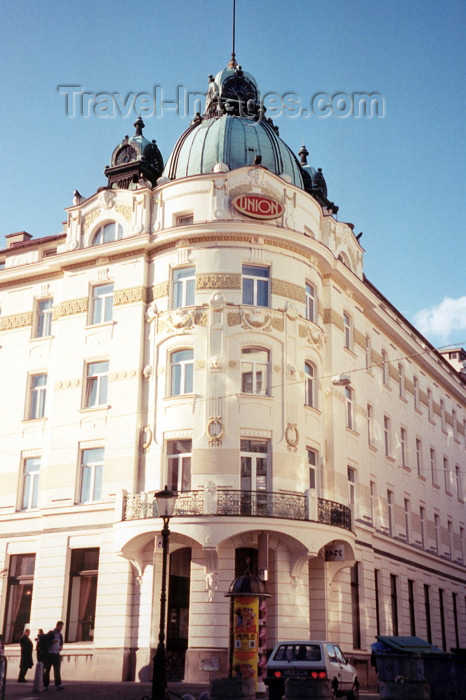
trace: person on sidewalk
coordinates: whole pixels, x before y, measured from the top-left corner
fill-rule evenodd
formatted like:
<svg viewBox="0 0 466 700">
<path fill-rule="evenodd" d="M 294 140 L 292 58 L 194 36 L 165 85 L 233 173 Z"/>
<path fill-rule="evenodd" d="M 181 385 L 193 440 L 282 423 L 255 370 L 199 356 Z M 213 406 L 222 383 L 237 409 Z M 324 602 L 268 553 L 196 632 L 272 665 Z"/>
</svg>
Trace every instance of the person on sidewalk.
<svg viewBox="0 0 466 700">
<path fill-rule="evenodd" d="M 20 662 L 20 667 L 18 679 L 18 682 L 27 682 L 25 677 L 28 670 L 33 667 L 33 644 L 30 638 L 30 629 L 26 627 L 19 641 L 21 649 Z"/>
<path fill-rule="evenodd" d="M 44 689 L 47 690 L 50 682 L 50 671 L 53 666 L 54 673 L 54 681 L 57 690 L 62 690 L 64 687 L 61 681 L 61 671 L 60 673 L 61 658 L 60 654 L 63 647 L 63 640 L 62 631 L 64 623 L 62 621 L 58 621 L 54 630 L 49 631 L 46 636 L 47 650 L 46 659 L 44 665 Z"/>
</svg>

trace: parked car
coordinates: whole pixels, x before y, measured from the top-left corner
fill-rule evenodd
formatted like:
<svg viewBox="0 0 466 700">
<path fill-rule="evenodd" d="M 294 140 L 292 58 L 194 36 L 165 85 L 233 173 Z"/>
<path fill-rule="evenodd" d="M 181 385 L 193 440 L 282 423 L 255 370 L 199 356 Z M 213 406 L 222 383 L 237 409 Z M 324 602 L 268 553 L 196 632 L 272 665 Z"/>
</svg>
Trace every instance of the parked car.
<svg viewBox="0 0 466 700">
<path fill-rule="evenodd" d="M 290 678 L 304 678 L 318 681 L 328 680 L 331 684 L 333 698 L 345 696 L 350 700 L 359 700 L 359 684 L 355 668 L 348 662 L 338 645 L 330 642 L 320 641 L 285 641 L 276 644 L 267 662 L 265 682 L 269 689 L 269 700 L 280 700 L 285 692 L 285 679 Z"/>
</svg>

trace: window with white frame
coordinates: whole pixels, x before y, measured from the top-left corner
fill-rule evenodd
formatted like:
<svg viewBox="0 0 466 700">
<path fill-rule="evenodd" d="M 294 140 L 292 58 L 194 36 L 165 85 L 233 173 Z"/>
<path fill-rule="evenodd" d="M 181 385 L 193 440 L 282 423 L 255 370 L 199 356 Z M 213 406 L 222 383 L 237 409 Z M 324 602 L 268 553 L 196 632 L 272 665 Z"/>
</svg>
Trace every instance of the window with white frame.
<svg viewBox="0 0 466 700">
<path fill-rule="evenodd" d="M 404 499 L 404 512 L 405 528 L 405 532 L 406 542 L 410 542 L 410 503 L 409 499 L 405 498 Z"/>
<path fill-rule="evenodd" d="M 453 409 L 452 412 L 453 433 L 453 437 L 456 442 L 458 439 L 457 420 L 457 413 L 455 409 Z"/>
<path fill-rule="evenodd" d="M 191 488 L 191 461 L 192 441 L 188 439 L 170 440 L 167 443 L 167 484 L 169 489 L 175 492 L 189 491 Z"/>
<path fill-rule="evenodd" d="M 194 349 L 183 349 L 172 352 L 170 356 L 170 396 L 176 396 L 186 394 L 191 394 L 193 390 Z"/>
<path fill-rule="evenodd" d="M 413 380 L 414 405 L 415 410 L 419 410 L 420 406 L 420 396 L 419 381 L 417 377 L 414 377 Z"/>
<path fill-rule="evenodd" d="M 344 347 L 347 349 L 352 350 L 353 344 L 353 336 L 352 319 L 350 315 L 346 312 L 343 313 L 344 335 Z"/>
<path fill-rule="evenodd" d="M 417 438 L 416 439 L 416 461 L 417 471 L 419 475 L 422 475 L 423 470 L 422 455 L 422 443 L 421 439 Z"/>
<path fill-rule="evenodd" d="M 88 362 L 86 370 L 86 385 L 85 408 L 90 408 L 107 404 L 109 368 L 109 361 L 97 361 L 95 362 Z"/>
<path fill-rule="evenodd" d="M 426 541 L 426 536 L 425 538 L 426 531 L 425 510 L 424 506 L 420 506 L 420 528 L 421 546 L 424 550 L 425 549 Z"/>
<path fill-rule="evenodd" d="M 384 442 L 385 456 L 391 456 L 391 422 L 389 416 L 384 416 L 383 422 L 384 436 Z"/>
<path fill-rule="evenodd" d="M 269 351 L 258 347 L 246 347 L 241 349 L 241 391 L 244 393 L 249 393 L 261 395 L 269 395 L 269 380 L 270 372 Z"/>
<path fill-rule="evenodd" d="M 91 307 L 92 311 L 91 316 L 91 325 L 99 324 L 111 321 L 113 316 L 113 303 L 114 285 L 109 283 L 92 286 L 92 302 Z"/>
<path fill-rule="evenodd" d="M 354 430 L 354 405 L 353 407 L 354 399 L 354 393 L 351 387 L 345 386 L 345 403 L 346 423 L 346 427 L 349 429 Z"/>
<path fill-rule="evenodd" d="M 452 523 L 449 519 L 447 522 L 448 542 L 448 546 L 449 548 L 448 555 L 451 560 L 453 557 L 454 548 L 453 543 L 453 525 Z"/>
<path fill-rule="evenodd" d="M 316 370 L 314 365 L 309 362 L 305 362 L 305 405 L 316 408 L 317 407 L 316 374 Z"/>
<path fill-rule="evenodd" d="M 81 470 L 80 503 L 92 502 L 101 500 L 102 496 L 103 473 L 104 459 L 104 447 L 97 447 L 99 448 L 81 449 L 81 462 L 80 466 Z"/>
<path fill-rule="evenodd" d="M 31 420 L 44 418 L 45 414 L 45 407 L 47 387 L 47 373 L 42 373 L 40 374 L 32 374 L 29 378 L 29 403 L 27 415 L 27 419 Z"/>
<path fill-rule="evenodd" d="M 194 266 L 175 269 L 172 272 L 172 308 L 180 308 L 194 305 L 195 299 L 195 283 L 196 279 Z"/>
<path fill-rule="evenodd" d="M 191 225 L 193 222 L 193 213 L 184 213 L 186 214 L 181 214 L 176 216 L 175 223 L 176 226 L 182 226 Z"/>
<path fill-rule="evenodd" d="M 348 491 L 348 499 L 349 505 L 354 517 L 354 511 L 356 499 L 356 470 L 353 468 L 348 466 L 347 469 Z"/>
<path fill-rule="evenodd" d="M 305 287 L 306 311 L 306 319 L 311 321 L 316 322 L 317 314 L 316 291 L 314 286 L 308 282 L 306 282 Z"/>
<path fill-rule="evenodd" d="M 366 335 L 365 342 L 365 361 L 366 369 L 370 371 L 372 364 L 372 346 L 371 339 L 369 335 Z"/>
<path fill-rule="evenodd" d="M 443 457 L 443 466 L 444 476 L 445 490 L 447 493 L 451 493 L 450 480 L 450 473 L 449 462 L 447 457 Z"/>
<path fill-rule="evenodd" d="M 455 465 L 455 481 L 457 498 L 462 501 L 462 486 L 461 471 L 459 465 Z"/>
<path fill-rule="evenodd" d="M 433 404 L 433 397 L 431 389 L 427 389 L 427 394 L 428 414 L 428 419 L 433 422 L 433 413 L 434 409 Z"/>
<path fill-rule="evenodd" d="M 377 526 L 377 503 L 376 484 L 374 481 L 370 481 L 370 513 L 372 525 L 375 527 Z"/>
<path fill-rule="evenodd" d="M 440 521 L 439 516 L 438 514 L 434 514 L 434 529 L 435 545 L 435 549 L 437 553 L 440 553 Z"/>
<path fill-rule="evenodd" d="M 393 535 L 393 526 L 394 522 L 393 517 L 393 508 L 394 504 L 393 497 L 393 491 L 387 489 L 387 515 L 388 531 L 390 535 Z"/>
<path fill-rule="evenodd" d="M 401 463 L 403 466 L 407 466 L 407 430 L 401 426 L 400 431 L 400 437 L 401 459 Z"/>
<path fill-rule="evenodd" d="M 269 307 L 269 268 L 250 265 L 242 265 L 242 304 Z"/>
<path fill-rule="evenodd" d="M 404 368 L 402 364 L 398 364 L 398 382 L 399 394 L 400 398 L 404 398 L 405 394 L 405 372 Z"/>
<path fill-rule="evenodd" d="M 434 448 L 430 448 L 430 462 L 431 476 L 432 482 L 433 484 L 437 484 L 436 473 L 436 455 L 435 450 Z"/>
<path fill-rule="evenodd" d="M 51 335 L 52 323 L 52 312 L 53 298 L 48 298 L 46 299 L 41 299 L 36 302 L 36 327 L 35 336 L 36 338 L 47 337 Z"/>
<path fill-rule="evenodd" d="M 309 470 L 309 489 L 317 489 L 317 478 L 318 458 L 318 454 L 314 449 L 307 448 L 307 458 Z"/>
<path fill-rule="evenodd" d="M 441 427 L 442 431 L 446 431 L 446 417 L 445 404 L 444 400 L 440 400 L 441 423 Z"/>
<path fill-rule="evenodd" d="M 123 235 L 123 229 L 121 224 L 115 222 L 111 222 L 101 226 L 95 234 L 93 238 L 92 245 L 99 245 L 105 243 L 111 242 L 122 239 Z"/>
<path fill-rule="evenodd" d="M 23 460 L 22 498 L 21 499 L 21 510 L 27 510 L 37 508 L 38 502 L 39 481 L 40 473 L 40 465 L 41 461 L 40 457 L 31 457 Z"/>
<path fill-rule="evenodd" d="M 372 446 L 373 444 L 373 407 L 371 404 L 367 404 L 367 431 L 368 445 Z"/>
<path fill-rule="evenodd" d="M 381 367 L 382 373 L 382 382 L 384 385 L 388 385 L 389 374 L 388 357 L 387 351 L 383 350 L 382 351 L 381 353 L 382 357 Z"/>
</svg>

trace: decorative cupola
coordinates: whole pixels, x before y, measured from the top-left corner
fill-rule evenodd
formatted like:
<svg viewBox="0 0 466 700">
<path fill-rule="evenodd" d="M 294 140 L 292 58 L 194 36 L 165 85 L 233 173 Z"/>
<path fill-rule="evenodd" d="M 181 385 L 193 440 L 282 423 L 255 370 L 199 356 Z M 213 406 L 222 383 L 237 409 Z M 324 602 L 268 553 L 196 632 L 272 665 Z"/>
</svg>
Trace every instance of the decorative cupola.
<svg viewBox="0 0 466 700">
<path fill-rule="evenodd" d="M 157 179 L 161 176 L 163 169 L 163 159 L 155 140 L 150 141 L 143 136 L 142 130 L 145 125 L 140 115 L 134 124 L 136 130 L 133 137 L 126 136 L 113 152 L 110 166 L 106 166 L 104 173 L 108 180 L 109 188 L 134 189 L 139 186 L 148 187 L 155 186 Z"/>
</svg>

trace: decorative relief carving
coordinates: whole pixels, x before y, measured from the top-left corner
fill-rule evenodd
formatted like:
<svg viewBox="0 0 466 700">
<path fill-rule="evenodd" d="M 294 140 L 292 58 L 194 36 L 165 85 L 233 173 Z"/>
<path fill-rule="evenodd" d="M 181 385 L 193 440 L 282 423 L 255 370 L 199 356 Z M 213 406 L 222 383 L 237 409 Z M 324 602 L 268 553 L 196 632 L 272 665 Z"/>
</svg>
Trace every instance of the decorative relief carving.
<svg viewBox="0 0 466 700">
<path fill-rule="evenodd" d="M 100 192 L 98 197 L 99 203 L 103 208 L 107 210 L 113 207 L 116 195 L 116 193 L 110 190 L 106 189 Z"/>
<path fill-rule="evenodd" d="M 287 445 L 288 451 L 296 452 L 299 442 L 299 432 L 296 424 L 292 423 L 288 423 L 285 432 L 285 438 Z"/>
<path fill-rule="evenodd" d="M 84 296 L 84 298 L 66 301 L 62 302 L 60 306 L 60 315 L 63 316 L 71 315 L 81 313 L 87 313 L 88 309 L 88 298 Z"/>
<path fill-rule="evenodd" d="M 143 287 L 136 287 L 127 289 L 115 291 L 114 296 L 114 306 L 122 305 L 135 302 L 142 302 L 147 303 L 147 288 Z"/>
<path fill-rule="evenodd" d="M 146 425 L 141 428 L 141 445 L 142 449 L 147 450 L 150 445 L 152 441 L 153 435 L 150 425 Z"/>
<path fill-rule="evenodd" d="M 143 375 L 146 380 L 150 380 L 153 374 L 153 369 L 152 365 L 146 365 L 143 370 Z"/>
<path fill-rule="evenodd" d="M 216 292 L 210 297 L 209 304 L 212 311 L 217 313 L 223 311 L 225 304 L 224 295 L 220 292 Z"/>
<path fill-rule="evenodd" d="M 222 372 L 223 370 L 223 366 L 224 362 L 222 357 L 212 357 L 209 362 L 209 368 L 211 372 Z"/>
<path fill-rule="evenodd" d="M 57 381 L 54 385 L 54 389 L 58 391 L 70 388 L 76 388 L 80 386 L 81 385 L 81 381 L 77 378 L 70 380 L 65 380 Z"/>
<path fill-rule="evenodd" d="M 152 289 L 153 299 L 159 299 L 168 296 L 169 292 L 169 284 L 168 280 L 166 281 L 157 283 L 153 285 Z"/>
<path fill-rule="evenodd" d="M 196 289 L 241 289 L 241 274 L 236 274 L 210 273 L 196 275 Z"/>
<path fill-rule="evenodd" d="M 282 315 L 278 316 L 273 316 L 272 319 L 272 327 L 276 330 L 282 332 L 283 332 L 284 328 L 284 319 Z"/>
<path fill-rule="evenodd" d="M 168 316 L 164 318 L 167 330 L 177 330 L 181 329 L 186 330 L 192 329 L 194 325 L 205 326 L 207 323 L 207 312 L 193 309 L 175 309 Z"/>
<path fill-rule="evenodd" d="M 272 291 L 272 294 L 276 294 L 305 304 L 305 291 L 304 287 L 295 284 L 287 281 L 276 279 L 272 279 L 272 283 L 271 287 Z"/>
<path fill-rule="evenodd" d="M 155 319 L 157 317 L 158 313 L 157 305 L 155 301 L 151 302 L 148 308 L 145 313 L 145 319 L 148 324 L 152 323 Z"/>
<path fill-rule="evenodd" d="M 123 218 L 127 221 L 131 220 L 132 211 L 130 206 L 129 205 L 117 204 L 115 207 L 115 211 L 121 214 Z"/>
<path fill-rule="evenodd" d="M 323 344 L 326 337 L 326 333 L 317 325 L 310 322 L 299 326 L 299 337 L 305 338 L 310 345 L 316 345 L 321 348 Z"/>
<path fill-rule="evenodd" d="M 227 318 L 228 326 L 233 326 L 240 325 L 241 321 L 241 317 L 239 311 L 237 312 L 232 312 L 227 314 Z"/>
<path fill-rule="evenodd" d="M 86 233 L 92 224 L 101 214 L 102 209 L 98 208 L 86 214 L 86 215 L 83 220 L 83 232 Z"/>
<path fill-rule="evenodd" d="M 206 430 L 206 435 L 207 433 L 209 447 L 220 447 L 222 444 L 222 439 L 224 432 L 224 428 L 222 418 L 221 416 L 214 416 L 209 418 L 207 423 Z"/>
<path fill-rule="evenodd" d="M 285 305 L 285 312 L 289 320 L 293 321 L 297 319 L 298 316 L 298 312 L 295 304 L 291 301 L 287 300 L 286 304 Z"/>
<path fill-rule="evenodd" d="M 268 309 L 262 308 L 249 308 L 245 309 L 241 309 L 241 315 L 242 327 L 248 329 L 259 329 L 265 331 L 270 331 L 271 329 L 272 314 Z"/>
<path fill-rule="evenodd" d="M 26 313 L 8 316 L 0 318 L 0 330 L 8 330 L 32 325 L 33 321 L 33 315 L 32 311 Z"/>
</svg>

